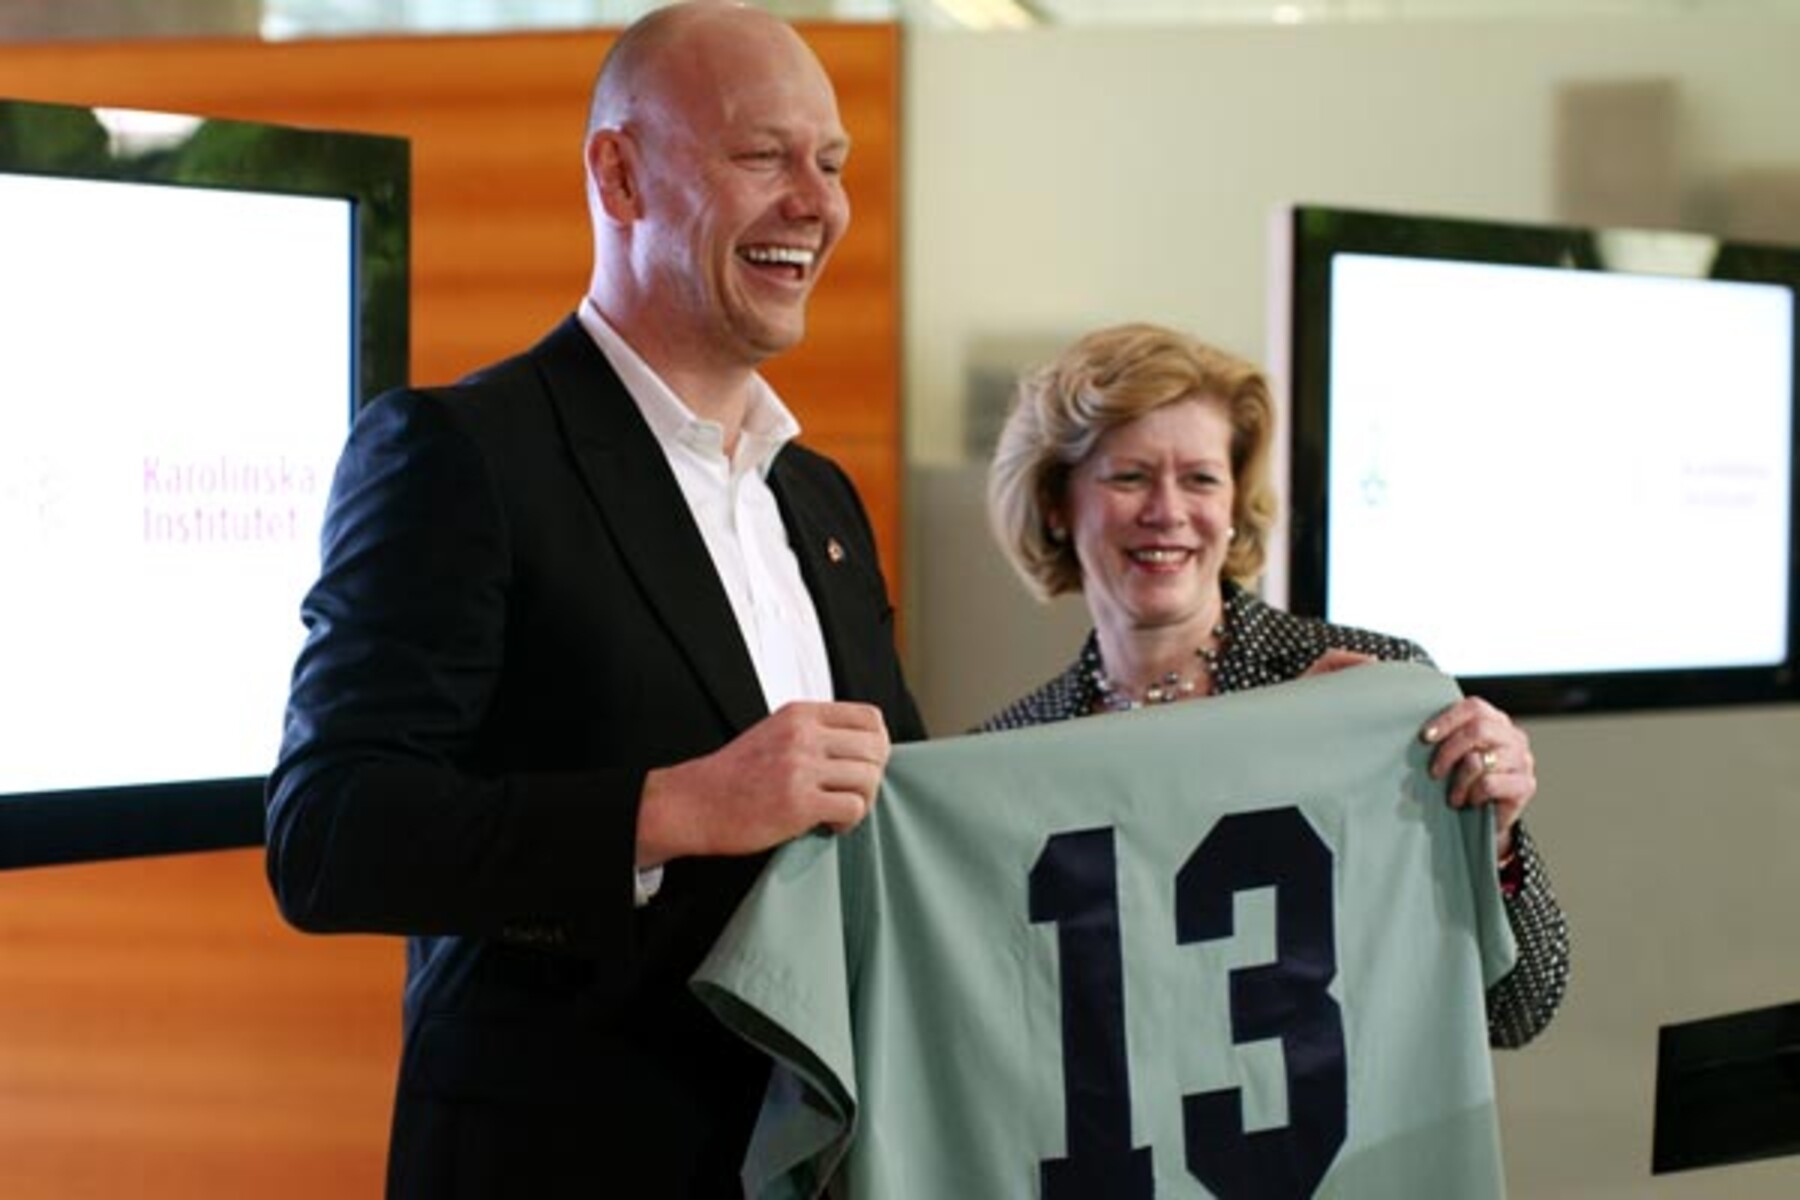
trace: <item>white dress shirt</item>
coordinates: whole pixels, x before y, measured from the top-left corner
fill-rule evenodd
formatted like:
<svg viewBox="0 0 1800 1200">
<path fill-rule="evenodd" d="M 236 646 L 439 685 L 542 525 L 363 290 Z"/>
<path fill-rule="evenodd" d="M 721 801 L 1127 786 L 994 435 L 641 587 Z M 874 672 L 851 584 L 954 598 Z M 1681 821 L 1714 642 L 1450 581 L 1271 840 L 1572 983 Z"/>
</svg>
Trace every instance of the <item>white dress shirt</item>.
<svg viewBox="0 0 1800 1200">
<path fill-rule="evenodd" d="M 722 425 L 698 417 L 609 325 L 590 299 L 584 299 L 577 316 L 632 396 L 664 454 L 695 521 L 729 601 L 770 712 L 793 700 L 829 700 L 833 695 L 829 661 L 816 612 L 766 476 L 779 450 L 800 432 L 798 421 L 762 377 L 754 376 L 750 403 L 733 454 L 726 455 Z M 661 867 L 638 872 L 638 903 L 645 903 L 661 883 Z"/>
</svg>

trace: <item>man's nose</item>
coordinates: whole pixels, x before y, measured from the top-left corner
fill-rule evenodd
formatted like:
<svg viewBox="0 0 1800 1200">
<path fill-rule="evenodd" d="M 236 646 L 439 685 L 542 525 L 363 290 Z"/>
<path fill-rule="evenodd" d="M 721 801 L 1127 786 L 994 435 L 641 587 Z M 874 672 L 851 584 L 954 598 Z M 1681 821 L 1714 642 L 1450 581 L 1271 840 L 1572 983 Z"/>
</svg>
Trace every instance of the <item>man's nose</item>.
<svg viewBox="0 0 1800 1200">
<path fill-rule="evenodd" d="M 789 184 L 783 206 L 783 215 L 792 220 L 824 220 L 835 208 L 840 209 L 847 215 L 847 203 L 843 194 L 839 176 L 828 172 L 817 163 L 803 161 L 789 173 Z M 839 224 L 845 219 L 840 215 Z"/>
</svg>

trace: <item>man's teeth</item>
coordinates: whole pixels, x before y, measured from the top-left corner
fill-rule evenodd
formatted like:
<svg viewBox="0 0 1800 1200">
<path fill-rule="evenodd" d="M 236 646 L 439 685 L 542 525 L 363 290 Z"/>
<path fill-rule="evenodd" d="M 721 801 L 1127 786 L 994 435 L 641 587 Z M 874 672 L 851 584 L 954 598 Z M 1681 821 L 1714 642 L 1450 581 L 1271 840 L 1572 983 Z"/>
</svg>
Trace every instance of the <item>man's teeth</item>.
<svg viewBox="0 0 1800 1200">
<path fill-rule="evenodd" d="M 810 267 L 816 258 L 816 251 L 795 247 L 770 247 L 747 247 L 742 250 L 742 256 L 752 262 L 762 264 Z"/>
<path fill-rule="evenodd" d="M 1136 561 L 1154 564 L 1166 564 L 1178 562 L 1187 557 L 1189 552 L 1184 549 L 1143 549 L 1131 551 L 1131 557 Z"/>
</svg>

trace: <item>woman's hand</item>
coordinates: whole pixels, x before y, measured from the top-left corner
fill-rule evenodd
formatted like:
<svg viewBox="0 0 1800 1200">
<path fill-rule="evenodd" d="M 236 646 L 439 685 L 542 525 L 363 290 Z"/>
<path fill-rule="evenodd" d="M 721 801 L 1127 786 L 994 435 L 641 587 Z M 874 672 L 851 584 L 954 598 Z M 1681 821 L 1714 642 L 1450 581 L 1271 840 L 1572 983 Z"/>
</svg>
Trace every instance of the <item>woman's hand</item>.
<svg viewBox="0 0 1800 1200">
<path fill-rule="evenodd" d="M 1503 861 L 1511 855 L 1512 829 L 1536 792 L 1535 762 L 1527 736 L 1508 715 L 1483 699 L 1467 697 L 1438 714 L 1422 729 L 1422 740 L 1436 747 L 1429 770 L 1433 779 L 1449 778 L 1448 801 L 1452 807 L 1495 805 L 1499 855 Z"/>
<path fill-rule="evenodd" d="M 1336 647 L 1325 649 L 1307 668 L 1299 677 L 1306 678 L 1325 675 L 1352 667 L 1376 662 L 1378 658 L 1369 654 Z"/>
</svg>

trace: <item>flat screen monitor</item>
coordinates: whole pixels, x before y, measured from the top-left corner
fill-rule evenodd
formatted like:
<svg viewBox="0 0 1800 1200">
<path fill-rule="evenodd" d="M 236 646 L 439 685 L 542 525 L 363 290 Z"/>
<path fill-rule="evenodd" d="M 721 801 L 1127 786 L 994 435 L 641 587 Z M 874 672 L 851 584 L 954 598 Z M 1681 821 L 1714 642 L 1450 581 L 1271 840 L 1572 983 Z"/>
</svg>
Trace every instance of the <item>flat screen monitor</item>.
<svg viewBox="0 0 1800 1200">
<path fill-rule="evenodd" d="M 400 139 L 180 115 L 0 100 L 0 536 L 5 574 L 0 616 L 0 867 L 250 843 L 261 839 L 261 784 L 277 753 L 286 688 L 300 640 L 299 599 L 318 570 L 318 533 L 332 471 L 356 407 L 382 389 L 404 382 L 407 345 L 409 147 Z"/>
<path fill-rule="evenodd" d="M 1297 611 L 1415 639 L 1470 692 L 1521 714 L 1787 701 L 1796 697 L 1795 534 L 1796 365 L 1800 250 L 1680 233 L 1502 223 L 1300 206 L 1283 220 L 1290 420 L 1289 604 Z"/>
</svg>

